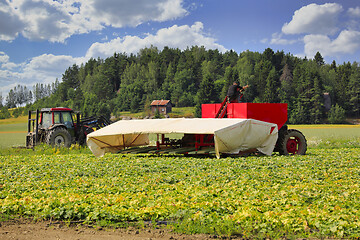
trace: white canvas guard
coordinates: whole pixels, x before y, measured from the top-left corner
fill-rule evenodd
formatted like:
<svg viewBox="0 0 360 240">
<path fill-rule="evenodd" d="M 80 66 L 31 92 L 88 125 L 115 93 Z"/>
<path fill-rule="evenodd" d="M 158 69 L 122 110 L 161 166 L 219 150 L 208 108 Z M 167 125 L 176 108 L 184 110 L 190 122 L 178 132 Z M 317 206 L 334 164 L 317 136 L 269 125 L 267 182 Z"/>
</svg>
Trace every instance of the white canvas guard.
<svg viewBox="0 0 360 240">
<path fill-rule="evenodd" d="M 172 119 L 157 119 L 135 120 L 121 120 L 103 128 L 91 133 L 87 137 L 87 145 L 96 157 L 102 156 L 107 152 L 117 152 L 127 147 L 144 146 L 149 144 L 149 134 L 167 134 L 171 133 L 194 134 L 214 134 L 214 139 L 216 156 L 219 158 L 221 153 L 237 153 L 240 151 L 245 151 L 251 149 L 256 149 L 266 155 L 271 155 L 274 149 L 278 135 L 277 125 L 275 124 L 252 119 L 226 119 L 204 118 L 194 118 L 190 119 L 184 118 L 176 118 Z"/>
</svg>

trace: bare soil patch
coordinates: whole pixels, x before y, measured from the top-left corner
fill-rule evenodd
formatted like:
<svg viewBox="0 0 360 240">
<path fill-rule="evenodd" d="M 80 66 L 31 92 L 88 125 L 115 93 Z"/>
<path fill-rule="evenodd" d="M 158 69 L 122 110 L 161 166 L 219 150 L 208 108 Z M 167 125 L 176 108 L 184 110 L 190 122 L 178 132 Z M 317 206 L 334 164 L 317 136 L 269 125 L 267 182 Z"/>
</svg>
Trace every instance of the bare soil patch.
<svg viewBox="0 0 360 240">
<path fill-rule="evenodd" d="M 62 222 L 51 222 L 47 221 L 37 222 L 33 222 L 25 220 L 11 220 L 13 221 L 0 222 L 0 240 L 9 240 L 13 239 L 22 240 L 116 240 L 168 240 L 172 239 L 201 240 L 218 238 L 218 236 L 212 236 L 203 234 L 191 235 L 187 235 L 174 233 L 167 229 L 158 229 L 154 228 L 138 229 L 131 227 L 125 229 L 123 228 L 105 228 L 90 226 L 79 224 L 73 224 L 69 226 Z"/>
</svg>

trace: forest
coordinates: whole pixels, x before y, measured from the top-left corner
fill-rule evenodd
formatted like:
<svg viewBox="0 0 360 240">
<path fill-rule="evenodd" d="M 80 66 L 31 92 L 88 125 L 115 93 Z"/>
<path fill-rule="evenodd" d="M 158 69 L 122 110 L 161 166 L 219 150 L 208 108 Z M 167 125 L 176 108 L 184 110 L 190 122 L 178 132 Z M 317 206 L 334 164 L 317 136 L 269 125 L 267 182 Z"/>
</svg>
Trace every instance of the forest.
<svg viewBox="0 0 360 240">
<path fill-rule="evenodd" d="M 4 98 L 5 104 L 2 108 L 0 117 L 8 116 L 7 109 L 22 106 L 22 111 L 25 115 L 27 110 L 45 107 L 65 106 L 80 111 L 86 116 L 94 115 L 117 116 L 123 111 L 139 112 L 149 109 L 152 100 L 161 99 L 171 100 L 174 107 L 195 107 L 195 116 L 201 117 L 201 103 L 220 103 L 224 98 L 228 88 L 234 81 L 251 86 L 245 91 L 242 101 L 249 102 L 288 103 L 288 122 L 292 124 L 343 123 L 346 118 L 360 118 L 360 67 L 358 62 L 337 64 L 334 60 L 331 64 L 326 64 L 320 52 L 316 53 L 313 59 L 301 58 L 279 51 L 275 52 L 270 48 L 265 49 L 263 53 L 248 51 L 238 53 L 231 50 L 223 53 L 216 50 L 206 49 L 202 47 L 195 46 L 183 50 L 164 47 L 162 51 L 154 47 L 144 48 L 136 54 L 116 53 L 112 56 L 105 59 L 91 59 L 80 66 L 75 64 L 71 66 L 63 73 L 61 81 L 56 80 L 53 84 L 46 85 L 38 84 L 31 90 L 20 85 L 16 87 Z"/>
</svg>

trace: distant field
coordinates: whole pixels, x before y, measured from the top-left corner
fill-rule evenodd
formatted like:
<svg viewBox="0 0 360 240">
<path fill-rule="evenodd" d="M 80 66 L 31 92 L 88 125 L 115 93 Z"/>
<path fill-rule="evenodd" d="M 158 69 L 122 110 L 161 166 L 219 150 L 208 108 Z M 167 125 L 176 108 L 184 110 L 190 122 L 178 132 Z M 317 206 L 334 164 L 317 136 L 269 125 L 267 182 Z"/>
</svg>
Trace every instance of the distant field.
<svg viewBox="0 0 360 240">
<path fill-rule="evenodd" d="M 15 123 L 11 124 L 0 124 L 0 148 L 5 148 L 17 146 L 25 146 L 26 137 L 27 131 L 27 124 L 25 123 Z"/>
<path fill-rule="evenodd" d="M 289 128 L 298 130 L 302 132 L 305 136 L 308 142 L 309 147 L 315 147 L 319 145 L 323 144 L 327 142 L 333 142 L 356 141 L 359 146 L 360 144 L 360 125 L 329 125 L 324 124 L 320 125 L 289 125 Z M 24 146 L 27 130 L 27 116 L 22 116 L 18 118 L 4 119 L 0 121 L 0 148 L 4 148 L 16 146 Z M 172 114 L 175 116 L 190 114 L 193 108 L 175 108 Z M 157 137 L 152 137 L 151 139 L 155 140 Z"/>
<path fill-rule="evenodd" d="M 324 138 L 332 137 L 336 138 L 351 137 L 359 137 L 360 135 L 360 125 L 289 125 L 289 128 L 300 130 L 303 134 L 309 138 L 314 138 L 312 137 L 321 138 L 326 137 Z"/>
<path fill-rule="evenodd" d="M 29 117 L 25 116 L 21 116 L 17 118 L 4 119 L 0 119 L 0 126 L 3 125 L 10 124 L 23 123 L 27 123 L 27 118 Z"/>
</svg>

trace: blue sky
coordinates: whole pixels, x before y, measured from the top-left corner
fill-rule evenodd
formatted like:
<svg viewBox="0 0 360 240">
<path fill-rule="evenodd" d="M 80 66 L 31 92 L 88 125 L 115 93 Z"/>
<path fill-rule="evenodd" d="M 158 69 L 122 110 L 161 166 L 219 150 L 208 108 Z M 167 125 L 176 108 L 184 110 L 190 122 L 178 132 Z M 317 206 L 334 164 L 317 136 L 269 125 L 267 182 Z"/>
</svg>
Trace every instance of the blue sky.
<svg viewBox="0 0 360 240">
<path fill-rule="evenodd" d="M 161 50 L 165 46 L 184 49 L 188 46 L 202 45 L 209 49 L 218 49 L 223 52 L 232 49 L 239 53 L 246 50 L 262 52 L 268 47 L 301 57 L 312 58 L 318 50 L 329 64 L 334 60 L 338 63 L 360 61 L 360 0 L 315 1 L 301 0 L 153 0 L 20 0 L 0 0 L 0 92 L 5 99 L 8 91 L 18 84 L 31 87 L 37 83 L 49 84 L 61 78 L 64 71 L 75 63 L 80 65 L 90 58 L 105 58 L 111 56 L 116 52 L 136 53 L 142 48 L 153 45 Z"/>
</svg>

